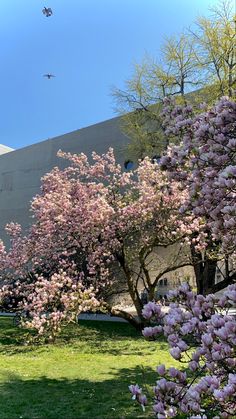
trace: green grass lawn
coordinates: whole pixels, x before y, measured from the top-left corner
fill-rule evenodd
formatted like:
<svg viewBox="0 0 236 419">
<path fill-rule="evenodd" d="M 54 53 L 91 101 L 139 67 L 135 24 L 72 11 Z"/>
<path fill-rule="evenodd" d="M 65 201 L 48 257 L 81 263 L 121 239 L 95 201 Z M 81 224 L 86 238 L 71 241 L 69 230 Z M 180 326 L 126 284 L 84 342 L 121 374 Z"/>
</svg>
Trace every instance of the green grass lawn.
<svg viewBox="0 0 236 419">
<path fill-rule="evenodd" d="M 79 325 L 65 329 L 54 345 L 24 346 L 25 332 L 12 326 L 12 320 L 8 318 L 0 318 L 0 384 L 1 388 L 0 407 L 0 419 L 37 419 L 122 418 L 148 417 L 143 415 L 139 407 L 131 400 L 131 396 L 128 390 L 128 385 L 132 383 L 145 383 L 153 385 L 156 379 L 155 368 L 159 363 L 173 364 L 165 342 L 146 342 L 132 327 L 124 323 L 81 321 Z"/>
</svg>

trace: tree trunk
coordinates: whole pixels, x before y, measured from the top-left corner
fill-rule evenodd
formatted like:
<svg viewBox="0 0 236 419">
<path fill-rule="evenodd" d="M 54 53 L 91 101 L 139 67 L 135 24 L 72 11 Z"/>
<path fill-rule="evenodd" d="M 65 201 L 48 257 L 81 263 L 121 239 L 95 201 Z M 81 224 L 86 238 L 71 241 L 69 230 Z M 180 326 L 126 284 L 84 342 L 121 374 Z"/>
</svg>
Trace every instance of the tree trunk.
<svg viewBox="0 0 236 419">
<path fill-rule="evenodd" d="M 214 258 L 208 258 L 206 255 L 203 260 L 201 253 L 196 251 L 194 246 L 192 244 L 191 248 L 191 252 L 193 261 L 193 266 L 195 274 L 197 289 L 198 294 L 206 295 L 213 292 L 214 287 L 215 283 L 215 277 L 217 265 L 218 260 Z"/>
<path fill-rule="evenodd" d="M 232 64 L 230 65 L 229 66 L 228 83 L 228 94 L 230 98 L 233 97 L 233 87 L 235 80 L 233 78 L 233 66 Z"/>
<path fill-rule="evenodd" d="M 153 301 L 155 298 L 155 291 L 156 285 L 149 287 L 148 294 L 148 301 Z"/>
<path fill-rule="evenodd" d="M 142 313 L 143 305 L 137 288 L 134 284 L 134 282 L 131 271 L 126 263 L 124 251 L 121 252 L 121 253 L 117 255 L 117 259 L 122 269 L 125 276 L 129 294 L 135 307 L 137 314 L 136 318 L 128 313 L 122 310 L 116 310 L 118 314 L 114 314 L 115 312 L 113 308 L 113 314 L 124 318 L 132 324 L 132 325 L 140 330 L 144 327 L 145 321 L 145 320 L 142 315 Z"/>
<path fill-rule="evenodd" d="M 131 314 L 123 310 L 117 309 L 111 307 L 110 310 L 109 310 L 112 316 L 120 317 L 129 322 L 136 330 L 141 331 L 145 325 L 138 316 L 134 316 Z"/>
<path fill-rule="evenodd" d="M 210 259 L 206 258 L 205 262 L 204 260 L 204 265 L 202 275 L 202 279 L 201 277 L 202 283 L 202 294 L 205 295 L 209 294 L 213 292 L 213 288 L 215 284 L 215 279 L 217 264 L 217 260 L 215 259 Z"/>
<path fill-rule="evenodd" d="M 223 280 L 215 284 L 215 278 L 218 259 L 205 256 L 203 260 L 201 253 L 195 250 L 194 246 L 191 246 L 191 251 L 193 262 L 193 266 L 194 268 L 197 287 L 197 293 L 199 294 L 206 295 L 211 293 L 215 293 L 222 290 L 231 284 L 234 284 L 236 280 L 236 271 L 230 274 L 228 264 L 228 258 L 225 259 L 225 276 Z"/>
</svg>

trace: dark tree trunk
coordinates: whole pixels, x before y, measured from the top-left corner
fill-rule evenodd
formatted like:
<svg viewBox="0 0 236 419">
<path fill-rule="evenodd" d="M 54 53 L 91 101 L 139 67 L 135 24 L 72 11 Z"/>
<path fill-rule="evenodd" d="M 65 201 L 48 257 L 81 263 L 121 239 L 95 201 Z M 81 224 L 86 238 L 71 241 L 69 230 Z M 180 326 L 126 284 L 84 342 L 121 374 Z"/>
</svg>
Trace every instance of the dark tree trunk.
<svg viewBox="0 0 236 419">
<path fill-rule="evenodd" d="M 230 273 L 228 263 L 228 258 L 225 259 L 225 275 L 223 280 L 217 283 L 215 283 L 216 270 L 217 266 L 218 259 L 214 258 L 209 258 L 206 254 L 203 260 L 201 253 L 195 250 L 194 246 L 191 246 L 191 251 L 193 262 L 193 266 L 194 268 L 197 287 L 197 293 L 200 294 L 205 295 L 216 292 L 222 290 L 231 284 L 235 283 L 236 279 L 236 272 Z"/>
<path fill-rule="evenodd" d="M 180 88 L 180 93 L 182 97 L 184 97 L 185 81 L 184 76 L 181 77 Z"/>
<path fill-rule="evenodd" d="M 213 292 L 214 287 L 215 283 L 215 278 L 218 259 L 214 258 L 210 258 L 205 256 L 203 260 L 201 253 L 196 251 L 194 246 L 192 244 L 191 248 L 191 252 L 193 261 L 193 266 L 195 274 L 196 279 L 197 291 L 198 294 L 206 295 Z"/>
<path fill-rule="evenodd" d="M 112 308 L 111 307 L 110 312 L 112 316 L 120 317 L 129 322 L 136 330 L 141 331 L 145 327 L 145 323 L 138 317 L 140 316 L 135 316 L 123 310 Z"/>
<path fill-rule="evenodd" d="M 202 294 L 205 295 L 206 295 L 213 292 L 213 288 L 215 284 L 215 279 L 217 264 L 217 260 L 215 259 L 210 259 L 206 258 L 205 262 L 204 260 L 204 265 L 202 275 L 201 282 L 202 280 Z"/>
<path fill-rule="evenodd" d="M 151 286 L 148 291 L 148 301 L 153 301 L 155 298 L 155 286 Z"/>
<path fill-rule="evenodd" d="M 133 316 L 123 310 L 119 310 L 111 309 L 111 314 L 122 317 L 135 327 L 138 330 L 142 330 L 146 322 L 142 315 L 143 304 L 139 295 L 138 289 L 133 278 L 132 273 L 129 267 L 126 263 L 124 251 L 120 252 L 122 253 L 117 254 L 117 259 L 122 269 L 126 279 L 126 282 L 129 294 L 132 300 L 134 306 L 138 315 Z"/>
</svg>

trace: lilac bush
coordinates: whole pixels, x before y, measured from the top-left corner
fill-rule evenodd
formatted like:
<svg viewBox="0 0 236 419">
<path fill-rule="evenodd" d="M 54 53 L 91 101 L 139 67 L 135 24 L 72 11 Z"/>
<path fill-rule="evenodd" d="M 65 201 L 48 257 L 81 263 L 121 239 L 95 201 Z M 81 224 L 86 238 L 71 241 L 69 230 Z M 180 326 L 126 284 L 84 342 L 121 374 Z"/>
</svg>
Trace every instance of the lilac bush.
<svg viewBox="0 0 236 419">
<path fill-rule="evenodd" d="M 190 418 L 234 418 L 236 411 L 236 320 L 230 309 L 236 306 L 236 285 L 230 285 L 219 299 L 214 295 L 203 296 L 195 294 L 188 284 L 183 284 L 176 290 L 170 292 L 168 296 L 169 304 L 169 311 L 164 314 L 162 306 L 150 301 L 143 309 L 143 316 L 150 321 L 151 326 L 144 329 L 143 334 L 146 339 L 157 339 L 161 336 L 166 337 L 169 347 L 171 356 L 182 364 L 179 369 L 172 367 L 167 369 L 164 364 L 157 367 L 157 380 L 152 395 L 144 394 L 141 388 L 136 384 L 129 387 L 134 399 L 144 408 L 152 404 L 153 414 L 159 419 L 177 417 L 181 415 Z"/>
</svg>

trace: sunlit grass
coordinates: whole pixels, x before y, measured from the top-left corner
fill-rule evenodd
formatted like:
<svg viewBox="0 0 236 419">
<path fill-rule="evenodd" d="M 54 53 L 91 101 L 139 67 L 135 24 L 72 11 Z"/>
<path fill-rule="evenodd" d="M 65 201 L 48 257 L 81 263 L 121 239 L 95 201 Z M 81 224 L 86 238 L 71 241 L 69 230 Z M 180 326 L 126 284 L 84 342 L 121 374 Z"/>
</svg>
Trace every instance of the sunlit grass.
<svg viewBox="0 0 236 419">
<path fill-rule="evenodd" d="M 0 383 L 1 387 L 0 414 L 0 419 L 68 419 L 91 418 L 119 418 L 144 417 L 139 407 L 132 400 L 127 386 L 132 383 L 145 383 L 153 385 L 156 379 L 155 367 L 162 362 L 173 366 L 173 361 L 169 355 L 167 346 L 165 342 L 147 342 L 129 324 L 92 321 L 81 321 L 79 325 L 65 329 L 54 345 L 25 346 L 25 332 L 12 326 L 12 320 L 0 318 Z"/>
</svg>

